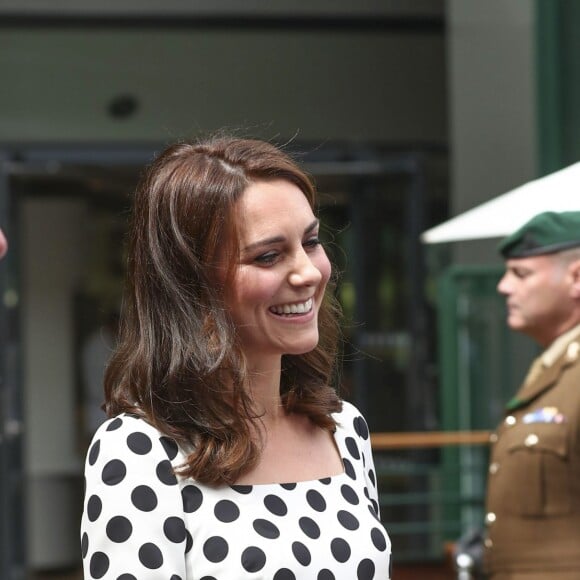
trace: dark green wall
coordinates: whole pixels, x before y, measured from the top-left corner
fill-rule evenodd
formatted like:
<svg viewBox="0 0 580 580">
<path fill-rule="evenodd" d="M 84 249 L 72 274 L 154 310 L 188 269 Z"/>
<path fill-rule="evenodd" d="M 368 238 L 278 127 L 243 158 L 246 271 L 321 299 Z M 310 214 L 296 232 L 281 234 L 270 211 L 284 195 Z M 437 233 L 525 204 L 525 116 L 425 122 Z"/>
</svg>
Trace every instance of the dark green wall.
<svg viewBox="0 0 580 580">
<path fill-rule="evenodd" d="M 536 57 L 538 70 L 537 105 L 539 127 L 538 138 L 538 166 L 540 175 L 549 173 L 580 160 L 580 33 L 580 3 L 575 0 L 536 0 L 537 7 L 536 32 L 537 36 L 536 49 Z"/>
</svg>

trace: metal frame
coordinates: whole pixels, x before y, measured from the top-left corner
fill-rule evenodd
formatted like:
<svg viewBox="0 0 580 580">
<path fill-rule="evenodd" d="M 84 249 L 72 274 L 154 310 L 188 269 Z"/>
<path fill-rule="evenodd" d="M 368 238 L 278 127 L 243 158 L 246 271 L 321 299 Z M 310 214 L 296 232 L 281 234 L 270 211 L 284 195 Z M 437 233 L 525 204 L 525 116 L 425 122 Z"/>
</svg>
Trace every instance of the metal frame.
<svg viewBox="0 0 580 580">
<path fill-rule="evenodd" d="M 14 282 L 18 275 L 17 270 L 14 228 L 13 229 L 14 207 L 10 200 L 8 177 L 9 155 L 5 152 L 0 152 L 0 224 L 6 233 L 11 248 L 0 265 L 0 578 L 8 580 L 24 580 L 26 576 L 25 547 L 25 512 L 23 464 L 23 445 L 22 400 L 19 384 L 19 345 L 18 326 L 15 322 L 18 313 Z"/>
</svg>

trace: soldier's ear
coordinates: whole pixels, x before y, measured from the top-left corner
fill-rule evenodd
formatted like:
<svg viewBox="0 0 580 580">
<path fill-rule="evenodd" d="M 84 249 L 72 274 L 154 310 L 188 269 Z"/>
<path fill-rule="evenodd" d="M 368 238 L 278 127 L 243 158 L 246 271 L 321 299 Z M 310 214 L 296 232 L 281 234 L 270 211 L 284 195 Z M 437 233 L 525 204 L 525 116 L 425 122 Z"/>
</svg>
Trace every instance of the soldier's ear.
<svg viewBox="0 0 580 580">
<path fill-rule="evenodd" d="M 571 288 L 570 286 L 571 296 L 574 298 L 580 299 L 580 258 L 570 263 L 568 267 L 568 273 L 571 279 Z"/>
</svg>

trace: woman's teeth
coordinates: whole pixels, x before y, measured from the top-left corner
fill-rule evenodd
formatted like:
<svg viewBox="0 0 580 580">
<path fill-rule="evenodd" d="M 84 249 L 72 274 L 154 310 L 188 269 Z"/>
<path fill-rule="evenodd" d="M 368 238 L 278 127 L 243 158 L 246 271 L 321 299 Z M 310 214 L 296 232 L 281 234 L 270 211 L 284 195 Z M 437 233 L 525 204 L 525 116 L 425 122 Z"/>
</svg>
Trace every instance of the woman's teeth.
<svg viewBox="0 0 580 580">
<path fill-rule="evenodd" d="M 304 302 L 300 303 L 289 304 L 274 306 L 270 308 L 272 312 L 279 315 L 288 314 L 301 314 L 309 312 L 312 308 L 313 302 L 312 297 Z"/>
</svg>

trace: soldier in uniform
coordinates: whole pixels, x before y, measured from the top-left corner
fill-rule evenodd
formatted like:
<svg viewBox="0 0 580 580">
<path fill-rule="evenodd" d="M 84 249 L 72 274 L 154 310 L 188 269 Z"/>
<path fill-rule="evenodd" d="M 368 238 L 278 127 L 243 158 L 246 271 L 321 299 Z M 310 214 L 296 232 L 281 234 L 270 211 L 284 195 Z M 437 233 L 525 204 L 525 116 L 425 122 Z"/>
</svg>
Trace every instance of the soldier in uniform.
<svg viewBox="0 0 580 580">
<path fill-rule="evenodd" d="M 499 249 L 506 261 L 506 271 L 498 285 L 498 291 L 505 296 L 507 305 L 507 324 L 511 329 L 528 335 L 544 349 L 532 365 L 526 379 L 513 399 L 508 403 L 504 419 L 492 437 L 486 504 L 486 534 L 484 554 L 485 569 L 491 580 L 580 580 L 580 212 L 546 213 L 538 215 L 500 243 Z"/>
</svg>

